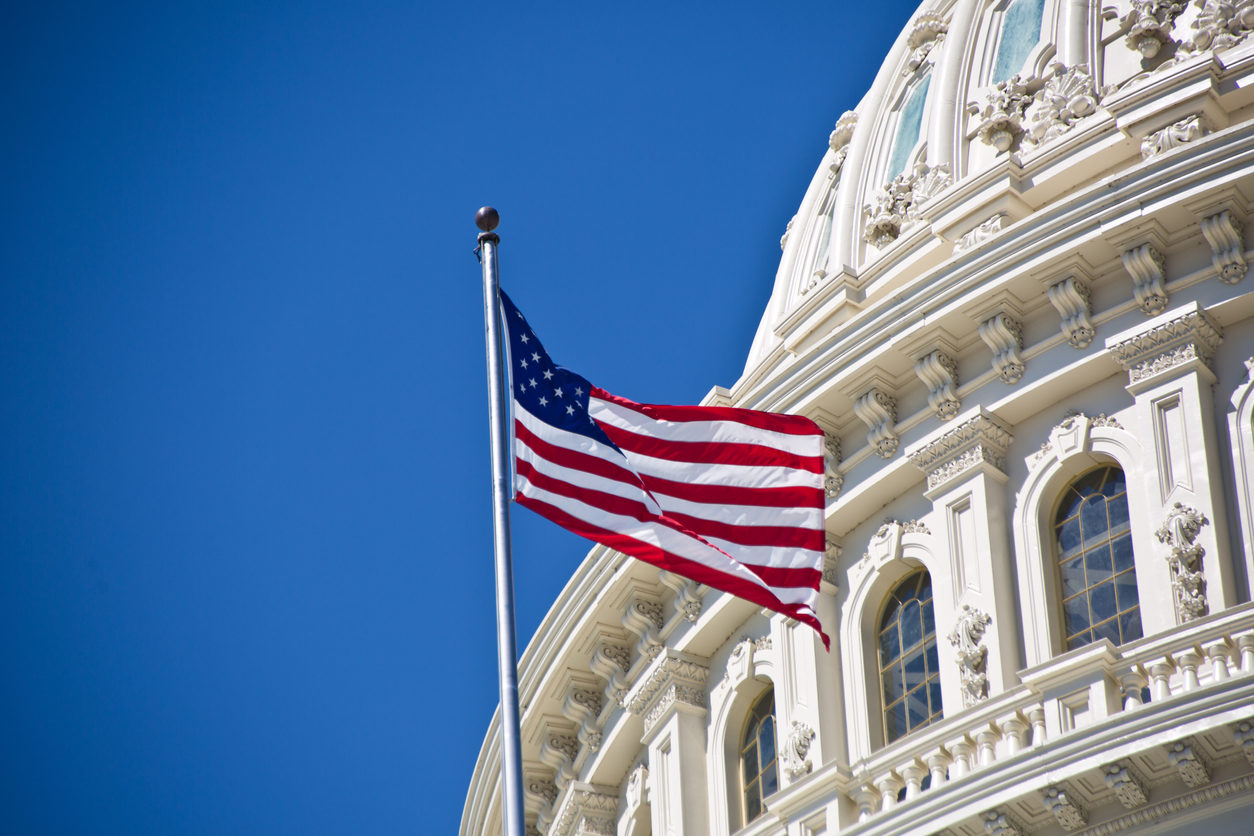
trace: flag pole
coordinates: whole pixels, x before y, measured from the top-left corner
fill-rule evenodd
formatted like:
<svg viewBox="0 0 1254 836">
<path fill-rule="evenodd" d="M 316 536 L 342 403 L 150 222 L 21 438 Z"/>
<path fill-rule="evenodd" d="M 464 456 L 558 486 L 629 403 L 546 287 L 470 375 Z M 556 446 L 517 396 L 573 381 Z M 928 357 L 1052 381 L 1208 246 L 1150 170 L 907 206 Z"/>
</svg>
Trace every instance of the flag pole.
<svg viewBox="0 0 1254 836">
<path fill-rule="evenodd" d="M 498 651 L 500 695 L 500 719 L 499 732 L 503 794 L 502 804 L 505 836 L 524 836 L 524 810 L 518 699 L 517 664 L 509 513 L 511 501 L 508 418 L 504 393 L 506 386 L 502 360 L 497 252 L 500 237 L 493 231 L 499 223 L 499 213 L 486 205 L 476 212 L 476 225 L 481 230 L 478 240 L 483 275 L 485 330 L 489 395 Z"/>
</svg>

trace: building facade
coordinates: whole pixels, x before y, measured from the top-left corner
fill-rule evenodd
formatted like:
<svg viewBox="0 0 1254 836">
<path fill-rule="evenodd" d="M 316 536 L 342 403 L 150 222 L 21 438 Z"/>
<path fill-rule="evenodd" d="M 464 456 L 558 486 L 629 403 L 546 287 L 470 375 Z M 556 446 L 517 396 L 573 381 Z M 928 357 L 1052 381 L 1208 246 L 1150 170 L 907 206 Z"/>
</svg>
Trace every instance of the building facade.
<svg viewBox="0 0 1254 836">
<path fill-rule="evenodd" d="M 941 0 L 924 3 L 900 35 L 863 101 L 837 121 L 824 157 L 785 235 L 775 286 L 739 382 L 705 402 L 808 415 L 828 432 L 827 555 L 819 613 L 834 642 L 828 654 L 811 629 L 600 547 L 593 549 L 540 626 L 520 665 L 527 820 L 536 833 L 690 836 L 709 834 L 1035 834 L 1254 830 L 1254 284 L 1243 229 L 1254 208 L 1254 0 Z M 461 830 L 465 836 L 501 832 L 496 723 L 488 731 L 468 793 Z"/>
</svg>

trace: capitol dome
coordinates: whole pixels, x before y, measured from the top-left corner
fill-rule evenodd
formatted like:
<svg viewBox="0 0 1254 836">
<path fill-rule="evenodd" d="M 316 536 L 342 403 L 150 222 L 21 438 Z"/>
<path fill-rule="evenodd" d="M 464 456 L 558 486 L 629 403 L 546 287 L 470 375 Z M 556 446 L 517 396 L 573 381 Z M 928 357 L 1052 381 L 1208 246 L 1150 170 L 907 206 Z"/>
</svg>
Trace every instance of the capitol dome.
<svg viewBox="0 0 1254 836">
<path fill-rule="evenodd" d="M 827 151 L 782 238 L 782 259 L 741 379 L 705 402 L 807 415 L 827 432 L 827 556 L 818 612 L 833 641 L 830 655 L 810 628 L 599 546 L 592 550 L 539 627 L 519 666 L 527 821 L 534 833 L 694 836 L 709 834 L 995 834 L 1249 832 L 1254 802 L 1254 292 L 1244 231 L 1254 206 L 1254 0 L 957 0 L 923 3 L 899 37 L 862 102 L 836 120 Z M 467 836 L 501 831 L 498 729 L 492 722 L 472 778 L 460 831 Z"/>
</svg>

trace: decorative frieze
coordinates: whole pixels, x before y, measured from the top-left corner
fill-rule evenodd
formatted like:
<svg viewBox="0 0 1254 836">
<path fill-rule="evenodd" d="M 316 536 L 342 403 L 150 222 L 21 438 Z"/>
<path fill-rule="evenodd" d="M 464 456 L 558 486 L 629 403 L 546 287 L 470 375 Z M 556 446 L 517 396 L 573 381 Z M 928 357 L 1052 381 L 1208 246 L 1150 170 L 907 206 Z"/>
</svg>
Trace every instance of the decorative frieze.
<svg viewBox="0 0 1254 836">
<path fill-rule="evenodd" d="M 911 51 L 906 61 L 902 74 L 906 76 L 913 74 L 924 64 L 932 50 L 942 42 L 947 31 L 947 26 L 940 14 L 933 12 L 922 12 L 912 22 L 907 40 L 907 46 Z"/>
<path fill-rule="evenodd" d="M 1200 226 L 1204 237 L 1212 250 L 1212 263 L 1221 281 L 1227 284 L 1236 284 L 1244 277 L 1248 268 L 1245 259 L 1241 225 L 1232 216 L 1230 210 L 1224 210 L 1202 220 Z"/>
<path fill-rule="evenodd" d="M 979 406 L 972 416 L 944 434 L 911 450 L 907 454 L 913 464 L 927 474 L 927 489 L 932 491 L 968 471 L 987 464 L 999 470 L 1004 470 L 1005 455 L 1012 440 L 1011 433 L 992 415 Z"/>
<path fill-rule="evenodd" d="M 980 324 L 978 331 L 980 337 L 993 353 L 992 367 L 1006 384 L 1015 384 L 1021 379 L 1025 369 L 1024 361 L 1020 353 L 1022 349 L 1022 326 L 1019 321 L 1003 313 L 998 313 Z"/>
<path fill-rule="evenodd" d="M 1164 259 L 1160 252 L 1151 244 L 1145 244 L 1125 251 L 1121 256 L 1122 264 L 1133 281 L 1135 298 L 1138 305 L 1146 315 L 1156 315 L 1166 310 L 1168 299 L 1164 283 Z"/>
<path fill-rule="evenodd" d="M 1148 792 L 1145 782 L 1134 772 L 1129 764 L 1125 762 L 1106 764 L 1102 767 L 1104 780 L 1107 786 L 1126 809 L 1136 809 L 1148 803 Z"/>
<path fill-rule="evenodd" d="M 899 174 L 887 185 L 878 189 L 872 194 L 870 203 L 862 208 L 868 217 L 864 229 L 864 237 L 867 242 L 880 249 L 884 249 L 893 241 L 912 223 L 918 219 L 918 210 L 928 199 L 941 191 L 952 179 L 948 166 L 942 165 L 931 167 L 919 162 L 912 171 Z"/>
<path fill-rule="evenodd" d="M 914 366 L 915 373 L 929 390 L 928 400 L 929 406 L 940 419 L 949 420 L 957 415 L 961 406 L 957 393 L 957 366 L 955 360 L 943 351 L 935 350 L 917 360 Z"/>
<path fill-rule="evenodd" d="M 1194 114 L 1147 135 L 1142 139 L 1140 147 L 1142 157 L 1146 160 L 1180 146 L 1197 140 L 1209 132 L 1209 127 L 1200 115 Z"/>
<path fill-rule="evenodd" d="M 824 487 L 825 495 L 829 498 L 836 498 L 843 487 L 844 477 L 839 471 L 839 466 L 842 460 L 842 452 L 839 438 L 834 435 L 825 433 L 824 442 Z"/>
<path fill-rule="evenodd" d="M 793 721 L 792 726 L 784 742 L 783 753 L 783 768 L 785 773 L 792 782 L 811 772 L 812 768 L 812 763 L 808 756 L 809 749 L 816 733 L 810 726 L 799 721 Z"/>
<path fill-rule="evenodd" d="M 988 684 L 986 668 L 987 648 L 982 641 L 991 619 L 990 615 L 965 603 L 958 615 L 955 626 L 947 638 L 955 649 L 960 671 L 964 707 L 971 707 L 988 696 Z"/>
<path fill-rule="evenodd" d="M 1186 3 L 1173 0 L 1132 0 L 1132 7 L 1119 22 L 1125 31 L 1125 44 L 1131 49 L 1138 52 L 1146 59 L 1153 58 L 1167 45 L 1173 42 L 1171 34 L 1175 20 L 1185 8 Z"/>
<path fill-rule="evenodd" d="M 1204 547 L 1196 541 L 1203 526 L 1209 524 L 1207 517 L 1196 509 L 1177 502 L 1168 510 L 1165 522 L 1155 533 L 1156 538 L 1170 549 L 1167 558 L 1169 564 L 1177 619 L 1181 624 L 1207 615 L 1209 610 L 1206 598 L 1206 582 L 1203 569 Z"/>
<path fill-rule="evenodd" d="M 1061 316 L 1061 329 L 1071 347 L 1079 349 L 1088 348 L 1096 334 L 1090 318 L 1091 310 L 1091 294 L 1088 285 L 1072 275 L 1050 286 L 1047 290 L 1047 298 Z"/>
<path fill-rule="evenodd" d="M 681 704 L 704 711 L 706 707 L 706 683 L 709 672 L 708 668 L 690 659 L 667 653 L 658 657 L 632 689 L 626 700 L 628 710 L 644 719 L 645 733 L 649 732 L 674 705 Z"/>
<path fill-rule="evenodd" d="M 870 429 L 867 436 L 868 442 L 880 457 L 887 459 L 892 457 L 898 448 L 899 440 L 895 432 L 896 418 L 896 399 L 879 388 L 872 388 L 855 401 L 853 408 L 855 414 Z"/>
<path fill-rule="evenodd" d="M 1052 814 L 1060 826 L 1069 831 L 1078 830 L 1086 825 L 1088 816 L 1087 812 L 1069 792 L 1062 786 L 1055 785 L 1046 789 L 1043 796 L 1043 804 L 1047 812 Z"/>
<path fill-rule="evenodd" d="M 1132 336 L 1124 337 L 1118 336 L 1106 343 L 1119 364 L 1128 372 L 1130 385 L 1137 384 L 1180 366 L 1199 363 L 1210 368 L 1215 351 L 1222 340 L 1222 331 L 1218 325 L 1207 313 L 1194 303 L 1189 309 Z"/>
<path fill-rule="evenodd" d="M 1198 751 L 1192 739 L 1185 739 L 1171 744 L 1167 747 L 1169 764 L 1176 769 L 1181 780 L 1189 787 L 1196 788 L 1209 784 L 1211 780 L 1210 766 Z"/>
</svg>

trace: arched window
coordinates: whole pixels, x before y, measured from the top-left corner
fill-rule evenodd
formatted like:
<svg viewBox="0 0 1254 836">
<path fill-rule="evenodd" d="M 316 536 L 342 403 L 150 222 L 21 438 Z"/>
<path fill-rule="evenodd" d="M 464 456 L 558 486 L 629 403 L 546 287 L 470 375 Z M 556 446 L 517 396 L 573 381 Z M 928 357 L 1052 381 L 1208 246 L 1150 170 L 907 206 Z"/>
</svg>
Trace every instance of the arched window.
<svg viewBox="0 0 1254 836">
<path fill-rule="evenodd" d="M 942 717 L 942 709 L 930 575 L 925 570 L 909 576 L 893 590 L 879 625 L 878 638 L 879 665 L 884 711 L 884 739 L 887 744 Z"/>
<path fill-rule="evenodd" d="M 762 799 L 779 789 L 773 693 L 773 688 L 757 699 L 750 710 L 742 738 L 740 755 L 744 806 L 744 823 L 749 823 L 762 813 Z"/>
<path fill-rule="evenodd" d="M 1059 563 L 1065 648 L 1069 650 L 1104 637 L 1119 645 L 1141 637 L 1142 631 L 1131 539 L 1126 487 L 1123 471 L 1116 467 L 1103 467 L 1084 474 L 1067 489 L 1055 519 L 1054 529 Z"/>
<path fill-rule="evenodd" d="M 994 83 L 1005 81 L 1020 70 L 1040 38 L 1043 9 L 1043 0 L 1015 0 L 1006 6 L 1002 20 L 1001 33 L 996 55 L 992 79 Z"/>
<path fill-rule="evenodd" d="M 921 81 L 917 82 L 902 106 L 887 171 L 887 181 L 904 172 L 921 133 L 931 74 L 924 76 Z"/>
</svg>

